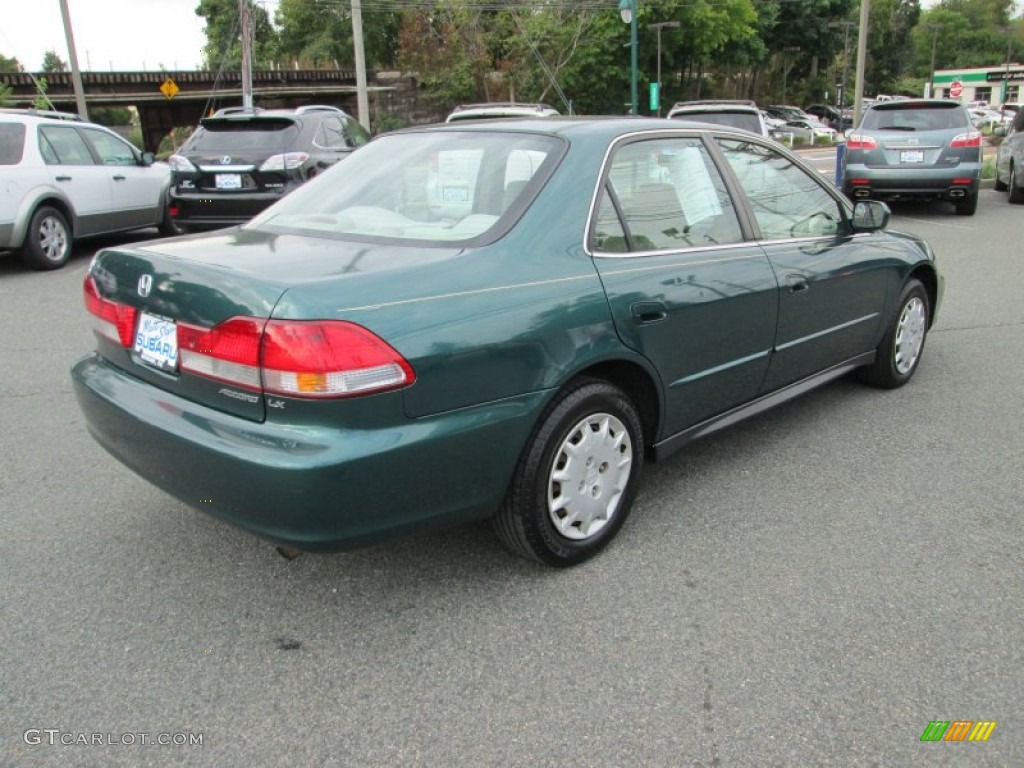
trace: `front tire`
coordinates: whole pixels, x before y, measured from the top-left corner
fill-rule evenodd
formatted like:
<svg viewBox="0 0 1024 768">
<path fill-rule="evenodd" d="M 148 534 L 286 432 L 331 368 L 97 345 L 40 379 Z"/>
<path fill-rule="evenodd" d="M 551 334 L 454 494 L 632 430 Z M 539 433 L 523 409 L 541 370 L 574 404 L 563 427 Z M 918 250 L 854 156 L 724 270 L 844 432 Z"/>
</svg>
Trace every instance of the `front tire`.
<svg viewBox="0 0 1024 768">
<path fill-rule="evenodd" d="M 41 270 L 53 270 L 63 267 L 70 257 L 72 246 L 71 229 L 65 216 L 56 208 L 49 206 L 41 206 L 32 216 L 20 255 L 24 263 L 32 269 Z"/>
<path fill-rule="evenodd" d="M 518 463 L 505 500 L 494 520 L 496 534 L 507 547 L 517 554 L 550 565 L 562 567 L 577 564 L 596 554 L 614 537 L 628 515 L 639 485 L 643 461 L 643 429 L 636 407 L 622 390 L 603 380 L 585 378 L 575 382 L 545 409 Z"/>
<path fill-rule="evenodd" d="M 910 279 L 904 288 L 897 305 L 897 310 L 877 350 L 875 363 L 859 370 L 859 377 L 866 383 L 879 387 L 893 389 L 904 385 L 912 378 L 920 362 L 928 330 L 930 314 L 928 293 L 918 279 Z"/>
</svg>

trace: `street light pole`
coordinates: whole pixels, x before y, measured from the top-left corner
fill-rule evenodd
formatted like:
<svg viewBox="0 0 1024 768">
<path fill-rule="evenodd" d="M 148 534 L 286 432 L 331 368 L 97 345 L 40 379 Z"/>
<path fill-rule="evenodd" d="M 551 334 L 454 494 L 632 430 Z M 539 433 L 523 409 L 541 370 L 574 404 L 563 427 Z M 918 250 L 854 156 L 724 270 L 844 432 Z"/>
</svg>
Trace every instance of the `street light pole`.
<svg viewBox="0 0 1024 768">
<path fill-rule="evenodd" d="M 937 37 L 938 31 L 944 26 L 939 23 L 930 23 L 925 26 L 932 31 L 933 38 L 932 42 L 930 72 L 927 98 L 934 98 L 934 80 L 936 51 Z"/>
<path fill-rule="evenodd" d="M 638 0 L 620 0 L 619 4 L 620 16 L 624 22 L 630 24 L 631 39 L 630 43 L 631 51 L 631 107 L 630 114 L 635 117 L 638 113 L 638 47 L 637 24 Z"/>
<path fill-rule="evenodd" d="M 661 34 L 663 28 L 676 28 L 680 27 L 680 22 L 676 21 L 668 21 L 650 24 L 649 23 L 648 28 L 656 29 L 657 33 L 657 76 L 658 100 L 657 116 L 661 117 L 662 90 L 661 85 Z"/>
</svg>

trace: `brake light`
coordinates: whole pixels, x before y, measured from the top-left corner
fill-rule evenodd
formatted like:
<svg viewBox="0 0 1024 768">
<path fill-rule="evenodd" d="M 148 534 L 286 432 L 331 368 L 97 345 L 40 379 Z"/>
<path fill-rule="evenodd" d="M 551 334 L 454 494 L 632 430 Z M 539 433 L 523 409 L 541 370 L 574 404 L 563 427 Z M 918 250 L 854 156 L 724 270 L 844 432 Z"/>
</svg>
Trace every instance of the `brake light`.
<svg viewBox="0 0 1024 768">
<path fill-rule="evenodd" d="M 177 325 L 181 370 L 252 390 L 303 398 L 336 398 L 375 393 L 408 386 L 416 380 L 410 364 L 388 344 L 366 329 L 346 321 L 264 321 L 256 318 L 235 316 L 209 329 L 183 324 Z"/>
<path fill-rule="evenodd" d="M 233 317 L 210 329 L 184 324 L 177 325 L 177 335 L 181 369 L 192 373 L 257 391 L 261 389 L 259 354 L 263 321 L 247 317 Z"/>
<path fill-rule="evenodd" d="M 309 157 L 308 153 L 302 152 L 291 152 L 270 156 L 260 167 L 259 171 L 269 171 L 292 170 L 300 167 L 307 161 Z"/>
<path fill-rule="evenodd" d="M 950 143 L 950 148 L 974 148 L 981 147 L 982 139 L 982 133 L 975 131 L 971 131 L 954 137 Z"/>
<path fill-rule="evenodd" d="M 87 274 L 83 286 L 85 307 L 93 317 L 93 328 L 95 333 L 126 348 L 132 346 L 136 314 L 136 308 L 101 297 L 95 279 L 91 274 Z"/>
<path fill-rule="evenodd" d="M 193 173 L 199 172 L 197 168 L 192 162 L 182 155 L 174 154 L 169 157 L 167 162 L 172 172 Z"/>
<path fill-rule="evenodd" d="M 877 142 L 874 137 L 857 134 L 852 134 L 846 138 L 847 149 L 877 149 Z"/>
<path fill-rule="evenodd" d="M 264 386 L 268 392 L 301 397 L 341 397 L 373 393 L 405 387 L 415 382 L 415 373 L 407 361 L 387 343 L 363 327 L 344 321 L 293 321 L 271 320 L 266 325 L 263 336 L 263 368 Z"/>
</svg>

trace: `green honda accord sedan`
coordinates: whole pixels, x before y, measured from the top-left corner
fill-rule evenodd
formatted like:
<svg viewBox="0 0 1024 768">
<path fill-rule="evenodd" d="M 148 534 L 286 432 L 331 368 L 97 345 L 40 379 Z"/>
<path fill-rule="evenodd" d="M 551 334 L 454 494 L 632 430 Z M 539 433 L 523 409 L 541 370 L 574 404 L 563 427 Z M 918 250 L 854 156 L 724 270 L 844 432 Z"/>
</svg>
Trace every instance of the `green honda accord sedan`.
<svg viewBox="0 0 1024 768">
<path fill-rule="evenodd" d="M 943 283 L 927 243 L 886 229 L 889 214 L 883 202 L 847 200 L 801 161 L 772 141 L 729 128 L 653 119 L 553 119 L 434 126 L 384 135 L 238 229 L 104 249 L 95 256 L 84 282 L 84 300 L 95 330 L 96 349 L 71 371 L 77 396 L 93 437 L 122 463 L 187 504 L 287 547 L 310 551 L 343 549 L 487 517 L 510 550 L 552 565 L 574 565 L 602 549 L 623 525 L 638 490 L 645 461 L 661 459 L 692 441 L 851 372 L 877 387 L 898 387 L 914 376 L 941 297 Z"/>
</svg>

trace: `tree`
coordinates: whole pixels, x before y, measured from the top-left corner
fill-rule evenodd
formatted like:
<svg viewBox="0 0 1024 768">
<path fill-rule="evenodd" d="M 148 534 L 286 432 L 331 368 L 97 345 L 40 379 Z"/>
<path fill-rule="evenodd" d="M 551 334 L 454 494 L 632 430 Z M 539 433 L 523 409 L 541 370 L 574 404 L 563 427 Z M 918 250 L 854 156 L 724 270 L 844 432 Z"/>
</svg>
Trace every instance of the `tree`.
<svg viewBox="0 0 1024 768">
<path fill-rule="evenodd" d="M 56 52 L 52 50 L 47 50 L 43 57 L 41 71 L 47 73 L 57 73 L 69 71 L 67 63 L 62 60 Z"/>
<path fill-rule="evenodd" d="M 304 67 L 354 67 L 354 51 L 351 10 L 349 3 L 312 3 L 307 0 L 282 0 L 273 19 L 279 30 L 279 56 L 287 62 L 297 62 Z M 363 9 L 364 50 L 367 66 L 371 68 L 394 65 L 400 16 L 382 6 L 366 5 Z"/>
<path fill-rule="evenodd" d="M 1 54 L 0 55 L 0 72 L 20 72 L 24 70 L 17 58 L 9 58 Z"/>
<path fill-rule="evenodd" d="M 212 70 L 231 69 L 238 70 L 241 65 L 241 43 L 239 7 L 238 0 L 200 0 L 194 12 L 206 21 L 205 31 L 207 46 L 204 52 L 205 65 Z M 277 57 L 278 40 L 277 33 L 264 6 L 254 4 L 252 0 L 245 0 L 250 6 L 249 12 L 253 31 L 252 52 L 252 66 L 257 69 L 270 67 Z"/>
</svg>

